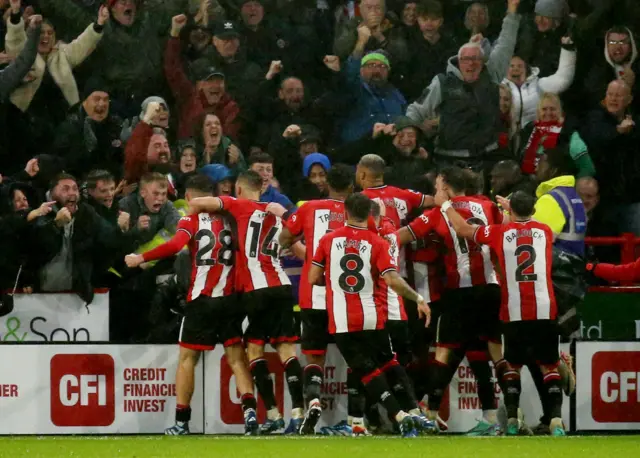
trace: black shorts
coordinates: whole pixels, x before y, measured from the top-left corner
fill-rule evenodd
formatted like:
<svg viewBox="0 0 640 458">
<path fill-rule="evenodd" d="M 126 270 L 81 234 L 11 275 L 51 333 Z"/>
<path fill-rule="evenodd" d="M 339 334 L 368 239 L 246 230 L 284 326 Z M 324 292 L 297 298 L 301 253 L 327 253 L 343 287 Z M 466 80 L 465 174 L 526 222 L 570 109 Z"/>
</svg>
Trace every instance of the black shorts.
<svg viewBox="0 0 640 458">
<path fill-rule="evenodd" d="M 245 341 L 251 343 L 262 345 L 269 343 L 273 344 L 285 342 L 294 342 L 299 339 L 296 331 L 294 315 L 294 301 L 290 285 L 259 289 L 242 295 L 242 300 L 249 324 L 244 334 Z"/>
<path fill-rule="evenodd" d="M 387 330 L 369 330 L 367 331 L 340 333 L 334 334 L 334 339 L 338 348 L 350 369 L 361 379 L 379 369 L 381 370 L 394 359 L 391 347 L 389 336 Z"/>
<path fill-rule="evenodd" d="M 530 321 L 522 321 L 507 323 L 503 324 L 504 340 L 504 356 L 506 361 L 512 365 L 521 366 L 530 363 L 534 363 L 540 365 L 551 366 L 556 365 L 559 361 L 559 335 L 558 328 L 555 322 L 551 320 L 532 320 Z"/>
<path fill-rule="evenodd" d="M 412 359 L 412 354 L 410 334 L 408 321 L 396 320 L 388 320 L 385 327 L 388 333 L 391 342 L 392 350 L 395 354 L 398 361 L 401 365 L 406 366 Z"/>
<path fill-rule="evenodd" d="M 484 341 L 501 342 L 501 324 L 499 320 L 499 313 L 501 301 L 501 293 L 499 285 L 483 285 L 466 288 L 447 290 L 442 299 L 442 313 L 437 323 L 436 336 L 437 346 L 451 348 L 464 348 L 478 339 Z"/>
<path fill-rule="evenodd" d="M 195 350 L 211 350 L 219 343 L 224 345 L 225 347 L 242 342 L 242 323 L 245 317 L 244 313 L 238 302 L 238 296 L 234 294 L 230 296 L 214 298 L 206 296 L 200 296 L 186 305 L 185 312 L 180 328 L 179 345 L 183 347 Z"/>
<path fill-rule="evenodd" d="M 334 342 L 333 336 L 328 332 L 328 314 L 326 310 L 302 309 L 300 312 L 302 327 L 301 337 L 302 343 L 302 353 L 313 355 L 324 355 L 329 344 Z"/>
</svg>

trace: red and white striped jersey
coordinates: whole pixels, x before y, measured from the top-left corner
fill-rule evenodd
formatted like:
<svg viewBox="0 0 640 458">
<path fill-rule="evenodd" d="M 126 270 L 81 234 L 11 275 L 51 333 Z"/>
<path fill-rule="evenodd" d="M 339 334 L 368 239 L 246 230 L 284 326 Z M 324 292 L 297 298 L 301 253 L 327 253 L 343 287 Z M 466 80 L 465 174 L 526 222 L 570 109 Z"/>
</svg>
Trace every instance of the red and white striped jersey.
<svg viewBox="0 0 640 458">
<path fill-rule="evenodd" d="M 306 202 L 287 220 L 285 224 L 290 233 L 296 237 L 302 234 L 304 237 L 306 249 L 305 259 L 302 270 L 302 274 L 299 291 L 299 304 L 302 309 L 326 310 L 326 291 L 324 287 L 310 284 L 306 281 L 313 258 L 322 237 L 331 232 L 344 226 L 346 222 L 344 207 L 344 202 L 332 199 L 323 199 Z"/>
<path fill-rule="evenodd" d="M 500 319 L 504 322 L 535 320 L 555 320 L 557 313 L 556 303 L 551 276 L 553 233 L 547 225 L 531 220 L 524 222 L 514 222 L 504 225 L 492 225 L 478 228 L 473 237 L 477 243 L 489 245 L 499 261 L 499 273 L 502 296 Z"/>
<path fill-rule="evenodd" d="M 178 223 L 177 232 L 184 232 L 189 236 L 188 247 L 192 261 L 191 278 L 187 301 L 191 301 L 200 296 L 220 297 L 231 295 L 234 291 L 234 267 L 235 256 L 231 228 L 228 221 L 221 215 L 206 213 L 201 213 L 197 215 L 184 216 Z"/>
<path fill-rule="evenodd" d="M 387 320 L 394 321 L 407 320 L 407 317 L 404 305 L 403 298 L 390 288 L 382 278 L 379 278 L 376 294 L 379 299 L 379 303 L 384 305 L 387 310 Z M 399 261 L 400 246 L 398 242 L 398 238 L 396 232 L 396 227 L 390 218 L 382 217 L 380 221 L 380 225 L 377 232 L 380 236 L 384 237 L 390 246 L 392 258 L 397 265 Z"/>
<path fill-rule="evenodd" d="M 327 310 L 329 317 L 329 333 L 340 333 L 355 332 L 385 328 L 386 310 L 375 295 L 378 279 L 387 272 L 396 270 L 396 265 L 392 257 L 389 244 L 379 236 L 368 229 L 348 225 L 322 237 L 313 259 L 313 264 L 324 269 L 327 294 Z"/>
<path fill-rule="evenodd" d="M 442 254 L 443 248 L 443 241 L 437 234 L 431 233 L 424 237 L 415 241 L 411 245 L 412 249 L 410 253 L 411 268 L 410 270 L 413 283 L 417 292 L 424 297 L 427 302 L 433 302 L 440 299 L 444 288 L 444 282 L 445 274 Z"/>
<path fill-rule="evenodd" d="M 441 212 L 439 208 L 435 208 L 424 213 L 413 221 L 408 227 L 416 240 L 434 232 L 443 239 L 447 250 L 444 259 L 447 278 L 447 288 L 451 289 L 498 283 L 495 271 L 493 267 L 489 247 L 481 246 L 472 241 L 467 240 L 457 235 L 446 215 Z M 468 223 L 481 225 L 500 224 L 502 220 L 502 214 L 494 203 L 487 199 L 473 196 L 462 196 L 451 199 L 452 205 Z"/>
<path fill-rule="evenodd" d="M 283 269 L 279 257 L 280 248 L 278 241 L 283 226 L 281 218 L 266 212 L 267 203 L 257 202 L 245 199 L 237 199 L 232 197 L 222 196 L 220 199 L 223 209 L 230 213 L 236 220 L 238 235 L 238 253 L 236 267 L 236 288 L 241 292 L 248 292 L 265 288 L 278 286 L 291 285 L 290 281 Z"/>
<path fill-rule="evenodd" d="M 385 185 L 364 189 L 362 193 L 372 200 L 383 203 L 385 207 L 385 216 L 390 219 L 397 228 L 399 228 L 406 225 L 409 214 L 415 209 L 422 207 L 425 196 L 418 192 Z M 400 251 L 399 264 L 398 264 L 401 276 L 407 276 L 406 261 L 410 247 L 405 247 Z"/>
</svg>

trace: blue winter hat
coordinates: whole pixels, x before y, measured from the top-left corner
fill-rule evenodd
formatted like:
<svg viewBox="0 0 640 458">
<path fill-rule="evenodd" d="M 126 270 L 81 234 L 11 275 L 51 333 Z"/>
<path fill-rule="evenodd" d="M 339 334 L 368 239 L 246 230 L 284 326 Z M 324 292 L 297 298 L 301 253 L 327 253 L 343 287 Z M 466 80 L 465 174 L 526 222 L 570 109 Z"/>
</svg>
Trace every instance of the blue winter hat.
<svg viewBox="0 0 640 458">
<path fill-rule="evenodd" d="M 326 155 L 316 152 L 306 156 L 303 162 L 303 175 L 308 178 L 313 165 L 319 164 L 328 172 L 331 167 L 331 163 L 329 159 Z"/>
<path fill-rule="evenodd" d="M 200 169 L 200 173 L 208 177 L 210 181 L 216 184 L 223 181 L 233 179 L 233 176 L 230 170 L 225 166 L 221 164 L 210 164 L 205 166 Z"/>
</svg>

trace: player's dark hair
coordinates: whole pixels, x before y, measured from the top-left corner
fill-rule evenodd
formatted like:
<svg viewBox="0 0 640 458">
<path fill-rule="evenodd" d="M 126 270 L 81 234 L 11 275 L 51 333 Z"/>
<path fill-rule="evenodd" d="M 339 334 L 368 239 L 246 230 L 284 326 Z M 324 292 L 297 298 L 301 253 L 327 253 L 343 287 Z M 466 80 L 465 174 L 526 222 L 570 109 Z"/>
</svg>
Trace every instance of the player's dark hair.
<svg viewBox="0 0 640 458">
<path fill-rule="evenodd" d="M 337 192 L 347 192 L 354 183 L 354 172 L 353 167 L 343 164 L 334 164 L 329 171 L 327 175 L 327 181 L 330 188 Z"/>
<path fill-rule="evenodd" d="M 210 179 L 205 175 L 200 174 L 196 174 L 188 178 L 185 185 L 185 189 L 198 192 L 198 193 L 214 195 L 214 186 Z"/>
<path fill-rule="evenodd" d="M 379 206 L 376 202 L 372 201 L 371 210 L 370 209 L 370 214 L 373 218 L 377 218 L 381 216 L 381 211 L 380 204 Z"/>
<path fill-rule="evenodd" d="M 439 174 L 447 185 L 451 188 L 458 193 L 462 193 L 466 190 L 467 184 L 467 180 L 462 168 L 455 166 L 450 166 L 444 168 L 440 170 Z"/>
<path fill-rule="evenodd" d="M 386 164 L 383 158 L 378 155 L 374 154 L 365 154 L 359 161 L 358 165 L 367 169 L 373 173 L 376 177 L 380 177 L 384 175 Z"/>
<path fill-rule="evenodd" d="M 533 215 L 536 199 L 534 196 L 524 191 L 519 190 L 513 193 L 510 198 L 510 203 L 512 212 L 516 215 L 520 217 L 528 217 Z"/>
<path fill-rule="evenodd" d="M 98 182 L 102 181 L 109 182 L 115 182 L 114 176 L 108 171 L 100 169 L 97 169 L 90 171 L 86 178 L 86 185 L 87 189 L 94 190 L 97 186 Z"/>
<path fill-rule="evenodd" d="M 439 19 L 443 18 L 443 7 L 440 1 L 436 0 L 424 0 L 417 4 L 416 11 L 416 16 L 422 18 L 426 17 Z"/>
<path fill-rule="evenodd" d="M 242 182 L 246 184 L 252 191 L 259 191 L 262 189 L 262 185 L 263 181 L 260 175 L 256 172 L 251 170 L 246 170 L 248 171 L 241 172 L 238 176 L 237 180 Z"/>
<path fill-rule="evenodd" d="M 274 160 L 272 156 L 266 153 L 255 153 L 250 155 L 248 161 L 248 165 L 249 167 L 254 164 L 258 163 L 273 164 Z"/>
<path fill-rule="evenodd" d="M 60 181 L 67 180 L 71 180 L 77 183 L 77 182 L 76 178 L 72 175 L 68 173 L 64 172 L 62 172 L 54 177 L 50 184 L 50 190 L 52 190 L 57 186 Z"/>
<path fill-rule="evenodd" d="M 368 221 L 367 220 L 370 214 L 373 203 L 367 196 L 361 193 L 353 193 L 345 200 L 345 208 L 350 218 L 360 222 Z"/>
<path fill-rule="evenodd" d="M 483 177 L 481 173 L 477 173 L 470 169 L 463 169 L 463 173 L 466 181 L 465 190 L 465 195 L 470 196 L 478 195 L 482 193 L 484 186 L 484 181 Z"/>
<path fill-rule="evenodd" d="M 554 177 L 569 175 L 573 176 L 577 174 L 577 168 L 574 161 L 569 152 L 568 148 L 565 144 L 564 146 L 557 147 L 545 150 L 545 153 L 548 164 L 551 169 L 555 169 Z"/>
</svg>

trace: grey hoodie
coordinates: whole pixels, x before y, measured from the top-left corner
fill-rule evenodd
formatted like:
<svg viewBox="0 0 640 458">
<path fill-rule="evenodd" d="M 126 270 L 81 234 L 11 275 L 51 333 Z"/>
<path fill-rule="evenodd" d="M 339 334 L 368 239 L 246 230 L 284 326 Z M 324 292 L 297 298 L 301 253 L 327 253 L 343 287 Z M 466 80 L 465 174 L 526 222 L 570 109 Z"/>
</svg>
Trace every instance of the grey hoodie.
<svg viewBox="0 0 640 458">
<path fill-rule="evenodd" d="M 611 66 L 615 73 L 615 77 L 617 78 L 621 77 L 624 72 L 624 68 L 622 65 L 616 64 L 612 61 L 611 57 L 609 54 L 607 45 L 609 40 L 609 36 L 611 32 L 611 29 L 606 32 L 605 39 L 604 53 L 607 63 Z M 631 45 L 631 58 L 624 63 L 632 66 L 636 60 L 638 56 L 637 46 L 635 40 L 633 33 L 629 28 L 625 27 L 625 29 L 630 37 Z"/>
</svg>

